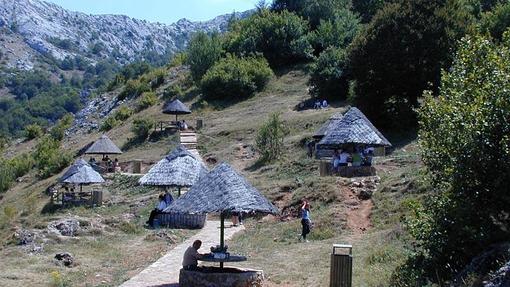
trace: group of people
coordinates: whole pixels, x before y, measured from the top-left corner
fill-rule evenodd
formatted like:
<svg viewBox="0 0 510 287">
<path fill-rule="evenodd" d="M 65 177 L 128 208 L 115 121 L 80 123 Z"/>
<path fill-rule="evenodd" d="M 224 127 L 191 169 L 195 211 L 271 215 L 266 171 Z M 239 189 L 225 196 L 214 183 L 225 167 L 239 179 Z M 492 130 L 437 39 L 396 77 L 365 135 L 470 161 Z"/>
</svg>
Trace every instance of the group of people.
<svg viewBox="0 0 510 287">
<path fill-rule="evenodd" d="M 158 200 L 154 209 L 150 213 L 148 221 L 146 222 L 149 226 L 154 227 L 155 227 L 154 222 L 155 217 L 159 214 L 164 212 L 165 209 L 173 202 L 173 198 L 171 194 L 168 192 L 159 195 Z"/>
<path fill-rule="evenodd" d="M 177 121 L 177 126 L 181 131 L 189 129 L 188 128 L 188 126 L 185 120 L 181 120 L 183 121 Z"/>
<path fill-rule="evenodd" d="M 348 166 L 349 162 L 353 167 L 360 166 L 371 166 L 374 153 L 374 148 L 368 147 L 364 149 L 359 146 L 356 146 L 351 154 L 347 149 L 335 150 L 332 159 L 332 164 L 335 171 L 338 171 L 340 167 L 344 166 Z"/>
<path fill-rule="evenodd" d="M 329 107 L 327 100 L 325 99 L 321 101 L 322 100 L 317 99 L 314 104 L 314 109 L 324 109 Z"/>
<path fill-rule="evenodd" d="M 97 160 L 93 157 L 92 156 L 89 160 L 89 164 L 95 169 L 103 169 L 107 172 L 120 172 L 120 167 L 119 160 L 116 158 L 112 161 L 107 154 L 102 160 L 102 164 L 96 161 Z"/>
</svg>

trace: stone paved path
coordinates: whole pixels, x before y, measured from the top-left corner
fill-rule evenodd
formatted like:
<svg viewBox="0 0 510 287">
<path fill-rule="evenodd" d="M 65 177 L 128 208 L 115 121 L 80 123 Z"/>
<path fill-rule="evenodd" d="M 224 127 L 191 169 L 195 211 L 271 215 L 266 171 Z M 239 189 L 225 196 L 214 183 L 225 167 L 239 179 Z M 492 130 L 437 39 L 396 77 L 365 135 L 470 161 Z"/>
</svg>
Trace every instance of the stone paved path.
<svg viewBox="0 0 510 287">
<path fill-rule="evenodd" d="M 171 250 L 157 261 L 129 280 L 123 283 L 120 287 L 178 287 L 178 282 L 179 272 L 181 267 L 183 255 L 185 251 L 196 239 L 200 239 L 203 243 L 199 253 L 205 253 L 209 252 L 209 248 L 218 244 L 219 242 L 219 231 L 220 221 L 207 221 L 204 227 L 198 233 L 177 246 Z M 235 227 L 231 227 L 228 221 L 225 230 L 225 240 L 231 239 L 234 234 L 239 231 L 244 230 L 244 226 Z"/>
</svg>

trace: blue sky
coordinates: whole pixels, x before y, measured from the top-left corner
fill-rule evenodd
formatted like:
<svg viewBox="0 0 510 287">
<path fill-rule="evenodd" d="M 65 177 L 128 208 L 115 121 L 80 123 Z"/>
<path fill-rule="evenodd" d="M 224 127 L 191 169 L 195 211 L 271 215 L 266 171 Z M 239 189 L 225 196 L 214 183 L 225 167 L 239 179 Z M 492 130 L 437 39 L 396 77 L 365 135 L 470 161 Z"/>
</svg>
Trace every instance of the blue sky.
<svg viewBox="0 0 510 287">
<path fill-rule="evenodd" d="M 235 11 L 239 12 L 251 9 L 255 7 L 257 0 L 44 0 L 55 3 L 68 10 L 83 12 L 89 14 L 122 14 L 133 18 L 144 19 L 151 22 L 172 23 L 182 18 L 186 18 L 195 21 L 209 20 L 219 15 L 229 13 Z"/>
</svg>

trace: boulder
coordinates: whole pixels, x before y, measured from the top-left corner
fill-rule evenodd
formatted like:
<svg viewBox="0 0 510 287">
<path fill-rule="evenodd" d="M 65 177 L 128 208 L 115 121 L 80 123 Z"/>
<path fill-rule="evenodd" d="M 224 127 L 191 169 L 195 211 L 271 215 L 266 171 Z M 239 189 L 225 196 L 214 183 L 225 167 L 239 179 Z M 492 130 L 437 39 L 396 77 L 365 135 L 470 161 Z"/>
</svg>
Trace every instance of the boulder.
<svg viewBox="0 0 510 287">
<path fill-rule="evenodd" d="M 34 242 L 34 241 L 36 237 L 35 233 L 25 229 L 19 229 L 15 231 L 13 236 L 18 245 L 26 245 Z"/>
<path fill-rule="evenodd" d="M 71 218 L 66 218 L 68 219 L 63 219 L 55 221 L 49 223 L 47 228 L 50 233 L 53 233 L 58 235 L 69 236 L 76 236 L 77 234 L 80 230 L 80 223 L 77 219 Z"/>
<path fill-rule="evenodd" d="M 373 191 L 372 191 L 368 189 L 364 189 L 360 190 L 360 191 L 358 195 L 358 198 L 362 200 L 367 200 L 371 198 L 372 196 Z"/>
<path fill-rule="evenodd" d="M 57 253 L 54 258 L 55 259 L 55 263 L 60 266 L 73 267 L 75 266 L 75 262 L 74 258 L 72 254 L 67 252 L 60 252 L 62 253 Z"/>
</svg>

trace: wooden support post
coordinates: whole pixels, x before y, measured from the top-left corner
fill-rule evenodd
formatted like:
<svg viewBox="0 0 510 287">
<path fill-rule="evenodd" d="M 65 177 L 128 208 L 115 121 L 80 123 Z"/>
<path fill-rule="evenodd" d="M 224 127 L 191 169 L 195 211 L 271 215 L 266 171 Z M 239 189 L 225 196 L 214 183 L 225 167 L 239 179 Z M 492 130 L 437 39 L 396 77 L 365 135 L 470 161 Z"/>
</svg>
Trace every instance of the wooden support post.
<svg viewBox="0 0 510 287">
<path fill-rule="evenodd" d="M 224 248 L 224 224 L 225 216 L 223 212 L 222 212 L 220 216 L 221 220 L 220 229 L 220 248 L 223 252 Z M 220 268 L 223 268 L 223 262 L 220 262 Z"/>
</svg>

